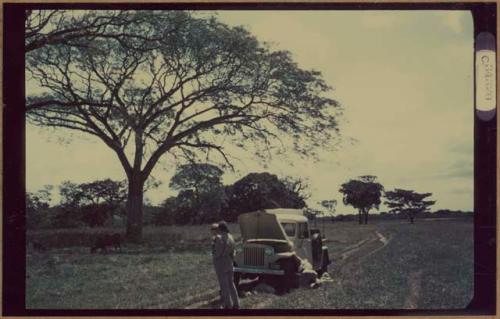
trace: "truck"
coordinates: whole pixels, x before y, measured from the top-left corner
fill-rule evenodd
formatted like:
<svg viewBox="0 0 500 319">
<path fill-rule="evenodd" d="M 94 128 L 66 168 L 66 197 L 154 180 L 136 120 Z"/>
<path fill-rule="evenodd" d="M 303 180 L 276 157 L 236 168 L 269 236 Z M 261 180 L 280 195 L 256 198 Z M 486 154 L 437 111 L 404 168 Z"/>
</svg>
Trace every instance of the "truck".
<svg viewBox="0 0 500 319">
<path fill-rule="evenodd" d="M 319 229 L 311 229 L 308 220 L 303 214 L 302 209 L 289 209 L 280 208 L 276 209 L 268 209 L 242 214 L 237 218 L 241 232 L 242 242 L 235 248 L 234 265 L 234 280 L 237 288 L 241 279 L 253 279 L 257 277 L 261 279 L 271 279 L 282 287 L 291 288 L 298 286 L 300 274 L 303 270 L 304 265 L 308 265 L 317 273 L 318 277 L 327 272 L 330 261 L 327 247 Z"/>
</svg>

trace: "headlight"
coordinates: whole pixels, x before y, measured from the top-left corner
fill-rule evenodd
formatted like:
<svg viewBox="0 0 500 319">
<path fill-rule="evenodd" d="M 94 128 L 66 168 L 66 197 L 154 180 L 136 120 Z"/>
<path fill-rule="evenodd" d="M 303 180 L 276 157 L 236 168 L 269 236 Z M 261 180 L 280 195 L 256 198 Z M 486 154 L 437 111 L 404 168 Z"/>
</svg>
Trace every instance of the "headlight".
<svg viewBox="0 0 500 319">
<path fill-rule="evenodd" d="M 274 249 L 271 247 L 266 247 L 264 251 L 266 255 L 268 255 L 269 256 L 274 254 Z"/>
</svg>

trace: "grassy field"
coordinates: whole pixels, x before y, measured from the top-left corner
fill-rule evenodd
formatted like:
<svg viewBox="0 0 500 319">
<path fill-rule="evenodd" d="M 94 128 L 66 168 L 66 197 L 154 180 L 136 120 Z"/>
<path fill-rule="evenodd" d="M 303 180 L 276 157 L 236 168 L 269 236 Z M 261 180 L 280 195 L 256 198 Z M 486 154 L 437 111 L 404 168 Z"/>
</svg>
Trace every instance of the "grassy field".
<svg viewBox="0 0 500 319">
<path fill-rule="evenodd" d="M 242 300 L 243 308 L 257 309 L 266 308 L 397 309 L 419 309 L 464 308 L 471 299 L 473 290 L 473 220 L 455 220 L 431 221 L 419 220 L 416 224 L 410 225 L 403 221 L 380 222 L 361 226 L 351 222 L 342 222 L 324 225 L 330 253 L 334 260 L 329 270 L 331 281 L 325 282 L 317 289 L 300 288 L 284 295 L 247 293 Z M 218 294 L 218 288 L 209 253 L 209 235 L 207 226 L 187 226 L 180 227 L 145 228 L 146 246 L 126 246 L 122 252 L 91 255 L 84 239 L 79 244 L 67 239 L 65 248 L 55 243 L 50 243 L 51 249 L 43 254 L 28 250 L 27 267 L 26 308 L 74 309 L 179 308 L 213 308 Z M 28 237 L 55 241 L 53 232 L 31 233 Z M 235 238 L 239 237 L 236 225 L 231 225 Z M 63 235 L 69 237 L 70 230 Z"/>
</svg>

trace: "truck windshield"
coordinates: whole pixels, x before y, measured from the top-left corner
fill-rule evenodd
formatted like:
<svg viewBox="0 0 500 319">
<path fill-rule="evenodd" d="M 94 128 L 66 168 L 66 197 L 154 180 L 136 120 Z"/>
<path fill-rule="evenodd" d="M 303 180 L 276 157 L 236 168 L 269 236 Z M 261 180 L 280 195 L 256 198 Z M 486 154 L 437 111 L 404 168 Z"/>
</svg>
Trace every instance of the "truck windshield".
<svg viewBox="0 0 500 319">
<path fill-rule="evenodd" d="M 298 232 L 299 230 L 298 237 L 301 238 L 309 238 L 309 234 L 308 227 L 307 223 L 299 223 Z"/>
<path fill-rule="evenodd" d="M 296 228 L 296 224 L 294 223 L 281 223 L 282 226 L 287 236 L 292 237 L 296 236 L 295 235 Z"/>
</svg>

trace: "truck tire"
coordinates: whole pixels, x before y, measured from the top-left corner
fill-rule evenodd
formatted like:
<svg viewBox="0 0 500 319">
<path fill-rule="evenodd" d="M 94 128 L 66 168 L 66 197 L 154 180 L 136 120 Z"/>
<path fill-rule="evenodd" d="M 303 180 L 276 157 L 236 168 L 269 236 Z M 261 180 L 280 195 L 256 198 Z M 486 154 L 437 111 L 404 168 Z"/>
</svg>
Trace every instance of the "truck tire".
<svg viewBox="0 0 500 319">
<path fill-rule="evenodd" d="M 283 277 L 282 278 L 282 287 L 288 291 L 291 289 L 300 287 L 299 286 L 299 277 L 297 273 L 298 272 L 298 268 L 296 264 L 293 260 L 289 259 L 282 262 L 282 269 L 283 269 L 285 273 Z"/>
</svg>

